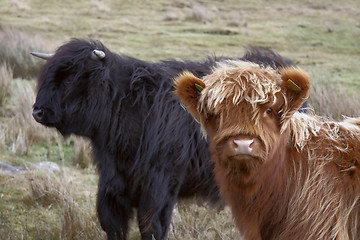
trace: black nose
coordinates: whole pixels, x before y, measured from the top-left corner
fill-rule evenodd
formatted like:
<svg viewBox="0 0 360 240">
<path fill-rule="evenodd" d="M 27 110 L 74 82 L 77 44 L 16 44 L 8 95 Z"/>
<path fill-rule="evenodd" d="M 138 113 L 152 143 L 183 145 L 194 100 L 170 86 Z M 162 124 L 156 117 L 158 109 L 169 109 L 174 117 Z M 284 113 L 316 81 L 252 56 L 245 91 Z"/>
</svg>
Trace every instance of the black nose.
<svg viewBox="0 0 360 240">
<path fill-rule="evenodd" d="M 44 115 L 44 113 L 42 109 L 38 108 L 34 108 L 32 115 L 33 115 L 34 119 L 38 122 L 42 122 Z"/>
</svg>

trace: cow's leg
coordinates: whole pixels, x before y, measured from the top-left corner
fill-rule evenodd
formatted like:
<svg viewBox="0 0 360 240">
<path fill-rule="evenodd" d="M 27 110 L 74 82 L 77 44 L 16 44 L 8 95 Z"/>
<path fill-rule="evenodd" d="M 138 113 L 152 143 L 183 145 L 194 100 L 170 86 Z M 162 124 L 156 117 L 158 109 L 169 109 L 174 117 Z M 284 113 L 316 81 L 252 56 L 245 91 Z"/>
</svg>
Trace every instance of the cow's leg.
<svg viewBox="0 0 360 240">
<path fill-rule="evenodd" d="M 132 216 L 132 208 L 129 199 L 125 197 L 124 192 L 124 184 L 120 176 L 116 177 L 110 181 L 104 182 L 107 176 L 100 176 L 98 196 L 97 197 L 97 210 L 99 218 L 100 223 L 107 235 L 108 240 L 126 240 L 127 237 L 128 225 L 129 220 Z"/>
<path fill-rule="evenodd" d="M 156 196 L 151 194 L 148 192 L 142 195 L 139 205 L 138 210 L 138 215 L 139 227 L 141 235 L 143 240 L 164 240 L 165 238 L 170 224 L 172 212 L 177 198 L 178 190 L 172 193 L 166 192 L 152 191 L 157 192 Z M 161 188 L 164 186 L 160 186 L 157 190 L 161 189 L 163 190 L 168 188 Z"/>
</svg>

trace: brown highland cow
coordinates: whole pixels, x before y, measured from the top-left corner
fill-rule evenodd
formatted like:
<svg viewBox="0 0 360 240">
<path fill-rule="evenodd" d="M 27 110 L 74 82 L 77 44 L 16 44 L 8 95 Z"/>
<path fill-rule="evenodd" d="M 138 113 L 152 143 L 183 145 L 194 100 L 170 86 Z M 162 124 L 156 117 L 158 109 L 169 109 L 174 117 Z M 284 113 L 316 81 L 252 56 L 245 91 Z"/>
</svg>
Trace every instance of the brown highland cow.
<svg viewBox="0 0 360 240">
<path fill-rule="evenodd" d="M 199 79 L 190 73 L 185 72 L 175 80 L 175 93 L 193 116 L 199 121 L 205 134 L 209 134 L 210 148 L 213 153 L 212 160 L 215 164 L 214 172 L 224 198 L 231 208 L 238 227 L 245 239 L 271 239 L 276 240 L 303 239 L 351 239 L 355 240 L 360 238 L 360 118 L 348 118 L 341 122 L 336 122 L 323 119 L 312 114 L 296 112 L 308 97 L 310 85 L 309 76 L 302 70 L 292 67 L 276 70 L 245 61 L 226 61 L 218 64 L 211 74 Z"/>
</svg>

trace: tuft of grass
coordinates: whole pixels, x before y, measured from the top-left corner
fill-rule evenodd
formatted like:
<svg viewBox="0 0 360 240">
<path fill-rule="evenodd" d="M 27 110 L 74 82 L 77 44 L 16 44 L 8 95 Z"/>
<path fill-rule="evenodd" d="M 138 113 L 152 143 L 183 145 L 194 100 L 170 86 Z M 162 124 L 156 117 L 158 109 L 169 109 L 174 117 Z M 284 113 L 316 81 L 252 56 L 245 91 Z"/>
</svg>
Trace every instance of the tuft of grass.
<svg viewBox="0 0 360 240">
<path fill-rule="evenodd" d="M 94 13 L 99 12 L 109 12 L 110 10 L 104 3 L 103 1 L 99 0 L 90 0 L 90 12 L 94 14 Z"/>
<path fill-rule="evenodd" d="M 15 176 L 0 173 L 0 190 L 1 200 L 6 202 L 0 206 L 0 234 L 3 239 L 47 239 L 64 240 L 71 239 L 75 240 L 86 239 L 104 239 L 104 234 L 97 220 L 95 209 L 95 198 L 85 201 L 82 198 L 88 194 L 86 188 L 94 190 L 87 182 L 80 185 L 71 182 L 78 177 L 79 172 L 64 167 L 62 172 L 58 174 L 54 174 L 42 171 L 32 171 L 19 173 Z M 94 179 L 88 182 L 93 183 Z"/>
<path fill-rule="evenodd" d="M 317 115 L 325 116 L 330 119 L 340 121 L 338 120 L 343 120 L 344 116 L 351 117 L 360 117 L 360 98 L 356 95 L 350 95 L 346 88 L 345 88 L 340 84 L 321 84 L 316 82 L 312 84 L 312 88 L 310 93 L 309 104 L 314 108 Z"/>
<path fill-rule="evenodd" d="M 189 19 L 192 19 L 199 22 L 206 23 L 214 21 L 215 18 L 215 14 L 212 10 L 205 6 L 201 5 L 195 5 L 191 7 L 191 13 L 189 17 Z"/>
<path fill-rule="evenodd" d="M 6 63 L 2 63 L 4 64 L 0 64 L 0 113 L 2 112 L 3 108 L 6 102 L 6 99 L 9 98 L 12 92 L 12 88 L 11 81 L 13 77 L 13 73 Z"/>
<path fill-rule="evenodd" d="M 89 140 L 86 139 L 82 137 L 77 137 L 73 136 L 74 144 L 74 148 L 73 163 L 77 166 L 78 166 L 83 169 L 92 166 L 93 161 L 92 152 L 93 154 L 92 149 Z"/>
<path fill-rule="evenodd" d="M 23 1 L 17 0 L 11 0 L 10 3 L 10 9 L 12 12 L 21 11 L 25 11 L 30 10 L 29 6 Z"/>
<path fill-rule="evenodd" d="M 46 175 L 39 175 L 32 178 L 30 182 L 31 190 L 29 196 L 36 204 L 40 204 L 43 207 L 48 208 L 57 205 L 61 210 L 60 214 L 61 216 L 61 231 L 57 232 L 59 239 L 71 239 L 75 240 L 88 239 L 98 239 L 103 234 L 95 218 L 94 209 L 87 209 L 94 206 L 80 206 L 74 192 L 69 184 L 65 183 L 53 175 L 48 174 Z"/>
<path fill-rule="evenodd" d="M 46 51 L 48 48 L 48 44 L 38 35 L 32 35 L 20 30 L 8 27 L 1 27 L 0 30 L 0 65 L 5 63 L 13 70 L 13 74 L 15 78 L 21 78 L 28 79 L 36 77 L 38 74 L 40 67 L 44 62 L 30 55 L 31 51 L 43 49 L 41 50 Z"/>
<path fill-rule="evenodd" d="M 26 204 L 30 205 L 35 203 L 41 206 L 41 207 L 50 208 L 56 205 L 59 207 L 63 208 L 73 201 L 73 194 L 66 184 L 60 182 L 54 174 L 47 174 L 43 172 L 34 171 L 27 174 L 26 176 L 29 183 L 29 187 L 31 191 L 29 191 L 29 195 L 23 199 Z"/>
<path fill-rule="evenodd" d="M 197 239 L 195 240 L 212 239 L 225 240 L 232 239 L 241 239 L 240 234 L 235 225 L 230 209 L 227 207 L 221 210 L 213 209 L 206 205 L 200 205 L 188 200 L 184 200 L 178 202 L 173 212 L 172 220 L 168 235 L 168 239 L 173 239 L 177 240 L 184 239 Z"/>
</svg>

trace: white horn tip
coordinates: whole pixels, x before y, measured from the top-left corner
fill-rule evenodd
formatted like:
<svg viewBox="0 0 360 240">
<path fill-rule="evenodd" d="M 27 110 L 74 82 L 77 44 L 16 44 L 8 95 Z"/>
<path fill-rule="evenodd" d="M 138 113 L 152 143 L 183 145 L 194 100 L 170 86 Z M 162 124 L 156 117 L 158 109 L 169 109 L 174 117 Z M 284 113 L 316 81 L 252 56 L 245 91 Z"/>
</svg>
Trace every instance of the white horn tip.
<svg viewBox="0 0 360 240">
<path fill-rule="evenodd" d="M 93 54 L 100 59 L 106 58 L 105 57 L 105 53 L 103 51 L 99 50 L 93 50 Z"/>
</svg>

